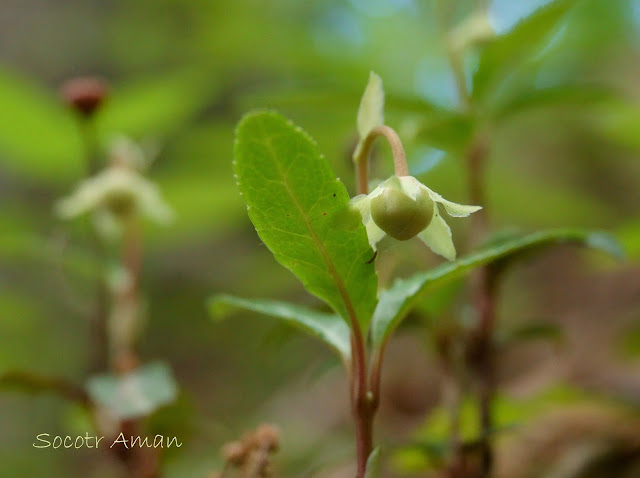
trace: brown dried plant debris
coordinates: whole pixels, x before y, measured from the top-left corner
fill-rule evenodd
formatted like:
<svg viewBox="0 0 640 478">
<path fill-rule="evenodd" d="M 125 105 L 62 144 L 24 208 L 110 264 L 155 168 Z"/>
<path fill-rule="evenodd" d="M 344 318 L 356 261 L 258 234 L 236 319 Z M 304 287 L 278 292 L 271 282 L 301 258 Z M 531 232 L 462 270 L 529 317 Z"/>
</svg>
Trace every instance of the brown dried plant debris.
<svg viewBox="0 0 640 478">
<path fill-rule="evenodd" d="M 261 424 L 254 430 L 246 434 L 239 440 L 226 443 L 221 450 L 224 461 L 224 466 L 222 471 L 211 474 L 209 478 L 230 478 L 234 477 L 251 478 L 274 478 L 272 462 L 273 455 L 278 451 L 280 440 L 280 431 L 276 426 L 268 424 Z"/>
</svg>

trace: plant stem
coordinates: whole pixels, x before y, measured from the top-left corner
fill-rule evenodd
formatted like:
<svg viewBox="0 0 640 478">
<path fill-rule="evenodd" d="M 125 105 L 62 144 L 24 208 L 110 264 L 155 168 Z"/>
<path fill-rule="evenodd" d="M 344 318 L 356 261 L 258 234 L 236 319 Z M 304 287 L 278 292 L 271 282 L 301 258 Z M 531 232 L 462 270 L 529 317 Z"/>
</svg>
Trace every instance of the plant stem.
<svg viewBox="0 0 640 478">
<path fill-rule="evenodd" d="M 471 278 L 472 298 L 477 319 L 477 326 L 472 335 L 470 351 L 478 388 L 479 411 L 481 428 L 480 444 L 481 454 L 481 477 L 486 478 L 491 476 L 493 461 L 493 451 L 490 437 L 494 427 L 492 412 L 492 405 L 496 385 L 493 340 L 495 324 L 495 271 L 488 265 L 475 271 Z M 473 219 L 472 226 L 471 243 L 477 245 L 485 239 L 489 228 L 488 214 L 485 205 L 485 167 L 488 154 L 488 148 L 484 139 L 480 138 L 474 142 L 468 153 L 469 188 L 471 201 L 475 204 L 482 204 L 483 208 Z"/>
<path fill-rule="evenodd" d="M 359 326 L 355 326 L 352 331 L 351 338 L 352 354 L 354 365 L 354 373 L 351 378 L 351 406 L 355 424 L 356 432 L 357 472 L 356 478 L 364 478 L 366 470 L 367 460 L 373 449 L 373 421 L 376 410 L 373 394 L 368 390 L 367 375 L 367 369 L 366 354 L 364 346 L 364 340 Z"/>
<path fill-rule="evenodd" d="M 97 137 L 96 128 L 93 116 L 81 116 L 79 119 L 80 128 L 84 145 L 87 171 L 87 176 L 92 176 L 99 172 L 101 168 L 101 162 L 99 152 Z"/>
<path fill-rule="evenodd" d="M 463 59 L 459 52 L 455 51 L 452 47 L 448 38 L 449 24 L 452 12 L 452 2 L 445 0 L 439 0 L 436 4 L 436 10 L 438 21 L 438 25 L 441 36 L 445 39 L 445 46 L 448 60 L 453 74 L 461 108 L 466 111 L 470 110 L 472 106 L 470 95 L 467 88 L 466 79 L 464 68 Z"/>
<path fill-rule="evenodd" d="M 457 329 L 445 329 L 437 338 L 437 347 L 440 367 L 443 375 L 442 386 L 442 401 L 449 415 L 450 425 L 449 447 L 447 461 L 447 470 L 451 478 L 463 476 L 462 464 L 462 445 L 460 435 L 460 422 L 464 359 L 464 347 Z"/>
<path fill-rule="evenodd" d="M 373 449 L 373 423 L 379 402 L 379 394 L 381 367 L 384 349 L 384 345 L 377 350 L 369 367 L 365 348 L 365 340 L 357 320 L 352 320 L 351 348 L 352 352 L 351 375 L 350 385 L 351 389 L 351 404 L 356 430 L 357 470 L 356 478 L 365 478 L 367 461 Z M 358 194 L 368 194 L 368 179 L 369 159 L 375 139 L 380 136 L 385 137 L 391 146 L 394 162 L 395 176 L 408 176 L 409 172 L 403 145 L 397 133 L 391 128 L 385 125 L 381 125 L 371 130 L 360 146 L 354 159 L 356 169 Z M 371 375 L 367 377 L 369 368 Z"/>
<path fill-rule="evenodd" d="M 362 143 L 357 155 L 354 160 L 356 166 L 357 184 L 357 190 L 358 194 L 368 194 L 368 181 L 369 159 L 375 139 L 380 136 L 385 137 L 391 146 L 394 164 L 395 175 L 400 177 L 409 175 L 409 170 L 405 152 L 401 141 L 397 133 L 390 127 L 386 125 L 381 125 L 371 130 Z"/>
<path fill-rule="evenodd" d="M 37 375 L 28 372 L 14 371 L 0 375 L 0 387 L 4 389 L 11 388 L 16 388 L 26 392 L 34 393 L 49 392 L 56 394 L 72 402 L 79 404 L 84 407 L 89 407 L 89 398 L 86 391 L 82 387 L 77 385 L 72 382 L 62 378 L 55 378 Z"/>
<path fill-rule="evenodd" d="M 468 343 L 473 369 L 478 386 L 478 398 L 481 429 L 479 441 L 481 450 L 481 477 L 488 478 L 491 474 L 493 459 L 493 453 L 491 441 L 491 434 L 493 427 L 493 420 L 491 407 L 495 390 L 495 374 L 493 340 L 493 334 L 495 323 L 495 279 L 493 271 L 488 265 L 477 270 L 472 274 L 471 281 L 472 300 L 477 320 L 477 325 Z M 482 209 L 472 216 L 470 241 L 471 246 L 477 246 L 486 238 L 489 228 L 485 189 L 485 171 L 489 150 L 489 141 L 487 135 L 483 132 L 476 135 L 467 152 L 467 163 L 470 203 L 482 205 Z M 454 51 L 447 41 L 447 55 L 454 77 L 462 110 L 478 118 L 478 111 L 467 88 L 463 60 L 460 52 Z M 448 22 L 442 14 L 445 4 L 440 0 L 440 25 L 442 34 L 447 36 Z M 462 462 L 464 456 L 459 456 L 454 461 L 450 474 L 456 477 L 456 470 Z"/>
<path fill-rule="evenodd" d="M 119 325 L 127 331 L 123 334 L 118 334 L 119 343 L 113 344 L 113 363 L 118 373 L 127 373 L 137 367 L 139 360 L 135 345 L 135 333 L 138 328 L 137 323 L 140 319 L 140 299 L 139 295 L 142 258 L 142 250 L 139 218 L 134 214 L 123 219 L 124 234 L 122 243 L 121 262 L 128 275 L 127 286 L 122 288 L 115 296 L 117 310 L 125 311 L 125 321 L 130 320 L 135 323 L 125 323 Z M 148 448 L 136 448 L 129 451 L 127 458 L 128 471 L 131 478 L 155 478 L 159 476 L 159 456 L 156 449 Z M 123 422 L 123 427 L 128 427 L 137 435 L 141 434 L 143 427 L 143 422 L 138 419 Z M 114 317 L 115 321 L 123 317 Z"/>
<path fill-rule="evenodd" d="M 95 303 L 91 323 L 91 339 L 93 356 L 90 361 L 90 372 L 102 372 L 108 365 L 109 348 L 108 341 L 108 310 L 109 294 L 105 276 L 106 274 L 105 266 L 107 255 L 106 246 L 95 229 L 90 226 L 89 231 L 91 247 L 96 260 L 99 264 L 99 278 L 95 285 Z M 87 171 L 86 176 L 91 177 L 100 171 L 100 159 L 93 116 L 81 116 L 78 118 L 80 131 L 84 145 Z"/>
</svg>

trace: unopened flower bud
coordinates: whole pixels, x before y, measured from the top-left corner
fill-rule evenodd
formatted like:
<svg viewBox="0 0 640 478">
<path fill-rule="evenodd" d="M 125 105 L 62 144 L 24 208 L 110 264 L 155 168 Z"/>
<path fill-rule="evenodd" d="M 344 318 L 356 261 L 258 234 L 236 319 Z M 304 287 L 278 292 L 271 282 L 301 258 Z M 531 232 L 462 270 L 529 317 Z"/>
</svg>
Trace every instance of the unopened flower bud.
<svg viewBox="0 0 640 478">
<path fill-rule="evenodd" d="M 401 188 L 387 187 L 377 196 L 371 200 L 371 216 L 377 226 L 390 236 L 398 240 L 408 240 L 414 237 L 426 228 L 432 221 L 434 205 L 427 192 L 422 191 L 418 192 L 416 199 L 411 198 Z"/>
<path fill-rule="evenodd" d="M 421 183 L 413 176 L 393 176 L 376 187 L 369 195 L 362 194 L 351 199 L 351 207 L 360 213 L 370 244 L 375 251 L 378 243 L 387 235 L 398 240 L 407 240 L 417 236 L 436 253 L 450 260 L 455 260 L 456 254 L 450 229 L 438 211 L 440 206 L 452 217 L 466 217 L 482 207 L 457 204 L 447 200 Z"/>
<path fill-rule="evenodd" d="M 67 103 L 85 117 L 91 117 L 100 106 L 106 98 L 108 94 L 108 87 L 105 81 L 95 77 L 80 77 L 68 81 L 63 84 L 61 90 L 61 95 Z"/>
</svg>

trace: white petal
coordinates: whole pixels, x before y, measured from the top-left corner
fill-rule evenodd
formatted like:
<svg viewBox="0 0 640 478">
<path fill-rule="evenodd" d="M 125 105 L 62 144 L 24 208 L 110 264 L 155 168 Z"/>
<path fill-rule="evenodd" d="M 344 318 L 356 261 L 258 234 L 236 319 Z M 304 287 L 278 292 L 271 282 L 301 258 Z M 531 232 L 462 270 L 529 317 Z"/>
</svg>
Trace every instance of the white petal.
<svg viewBox="0 0 640 478">
<path fill-rule="evenodd" d="M 385 181 L 375 188 L 368 196 L 369 200 L 370 200 L 380 195 L 387 187 L 385 184 L 388 181 Z"/>
<path fill-rule="evenodd" d="M 359 212 L 362 217 L 362 221 L 365 226 L 369 243 L 375 252 L 376 249 L 376 244 L 383 239 L 386 233 L 379 228 L 371 218 L 370 209 L 370 199 L 367 195 L 361 194 L 350 199 L 350 206 Z"/>
<path fill-rule="evenodd" d="M 442 204 L 449 215 L 455 217 L 465 217 L 483 208 L 480 206 L 475 206 L 463 205 L 452 202 L 445 199 L 440 195 L 427 187 L 421 184 L 421 185 L 429 194 L 432 200 Z"/>
<path fill-rule="evenodd" d="M 442 256 L 451 261 L 455 260 L 456 256 L 456 251 L 452 239 L 452 234 L 449 227 L 439 214 L 437 205 L 434 209 L 434 215 L 428 227 L 417 236 L 435 253 Z"/>
<path fill-rule="evenodd" d="M 369 220 L 365 225 L 366 227 L 367 235 L 370 245 L 375 252 L 377 249 L 377 243 L 381 241 L 387 234 L 377 226 L 373 220 Z"/>
<path fill-rule="evenodd" d="M 167 223 L 172 219 L 173 213 L 171 209 L 163 200 L 157 187 L 137 172 L 128 168 L 118 167 L 112 167 L 104 170 L 93 177 L 82 181 L 75 192 L 57 203 L 56 210 L 61 217 L 67 219 L 75 217 L 103 207 L 110 197 L 115 195 L 130 197 L 139 212 L 150 217 L 160 223 Z"/>
<path fill-rule="evenodd" d="M 404 193 L 413 199 L 416 200 L 421 189 L 426 187 L 419 182 L 415 177 L 411 176 L 404 176 L 397 178 Z"/>
<path fill-rule="evenodd" d="M 364 194 L 360 194 L 350 199 L 350 206 L 356 210 L 361 214 L 363 223 L 369 222 L 370 216 L 370 198 Z"/>
<path fill-rule="evenodd" d="M 401 190 L 403 189 L 402 184 L 400 180 L 397 176 L 392 176 L 382 182 L 368 195 L 369 199 L 373 199 L 383 193 L 384 189 L 393 188 Z"/>
<path fill-rule="evenodd" d="M 174 219 L 174 214 L 172 209 L 163 199 L 158 188 L 152 183 L 147 181 L 140 177 L 142 180 L 139 184 L 137 189 L 138 193 L 138 205 L 140 212 L 146 215 L 160 224 L 169 224 Z"/>
<path fill-rule="evenodd" d="M 384 124 L 383 110 L 384 108 L 384 93 L 381 78 L 373 72 L 370 72 L 369 80 L 361 100 L 357 117 L 357 126 L 361 141 L 365 138 L 371 130 Z"/>
</svg>

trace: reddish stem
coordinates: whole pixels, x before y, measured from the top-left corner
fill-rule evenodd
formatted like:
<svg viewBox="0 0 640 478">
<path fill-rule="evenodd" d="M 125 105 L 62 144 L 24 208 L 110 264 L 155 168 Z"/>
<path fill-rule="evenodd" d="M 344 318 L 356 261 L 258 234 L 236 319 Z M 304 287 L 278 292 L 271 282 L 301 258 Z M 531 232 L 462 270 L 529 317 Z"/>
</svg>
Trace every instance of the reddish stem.
<svg viewBox="0 0 640 478">
<path fill-rule="evenodd" d="M 492 414 L 492 403 L 496 388 L 493 340 L 495 324 L 495 272 L 489 265 L 475 271 L 471 278 L 472 298 L 477 318 L 477 325 L 470 344 L 472 360 L 478 384 L 479 411 L 481 428 L 480 444 L 481 454 L 481 476 L 485 478 L 490 477 L 493 464 L 493 451 L 491 441 L 491 433 L 494 426 Z M 471 240 L 471 244 L 478 245 L 486 237 L 489 227 L 485 197 L 485 169 L 488 152 L 488 147 L 484 139 L 478 138 L 471 147 L 468 154 L 469 187 L 472 204 L 483 204 L 483 209 L 473 216 Z"/>
<path fill-rule="evenodd" d="M 364 340 L 359 325 L 356 323 L 352 330 L 351 338 L 353 367 L 355 372 L 352 376 L 351 385 L 351 404 L 356 430 L 357 473 L 356 478 L 364 478 L 366 470 L 367 460 L 373 448 L 373 420 L 375 413 L 375 409 L 372 405 L 371 395 L 368 390 L 367 373 L 366 352 L 364 346 Z"/>
<path fill-rule="evenodd" d="M 397 133 L 390 126 L 382 125 L 371 130 L 362 142 L 358 155 L 354 160 L 356 165 L 357 185 L 358 194 L 368 194 L 368 181 L 369 159 L 375 139 L 380 136 L 385 137 L 391 146 L 394 163 L 395 176 L 409 176 L 409 171 L 405 152 L 401 141 Z"/>
<path fill-rule="evenodd" d="M 373 449 L 373 421 L 378 407 L 381 365 L 384 345 L 377 351 L 373 358 L 371 366 L 371 376 L 368 378 L 368 365 L 364 338 L 356 317 L 352 315 L 352 326 L 351 345 L 352 353 L 351 376 L 351 403 L 356 429 L 357 469 L 357 478 L 365 478 L 367 461 Z M 390 126 L 382 125 L 371 130 L 364 139 L 354 159 L 356 169 L 358 194 L 368 194 L 368 179 L 369 159 L 375 139 L 380 136 L 385 137 L 391 146 L 394 162 L 395 176 L 409 176 L 405 152 L 401 141 L 397 133 Z"/>
</svg>

